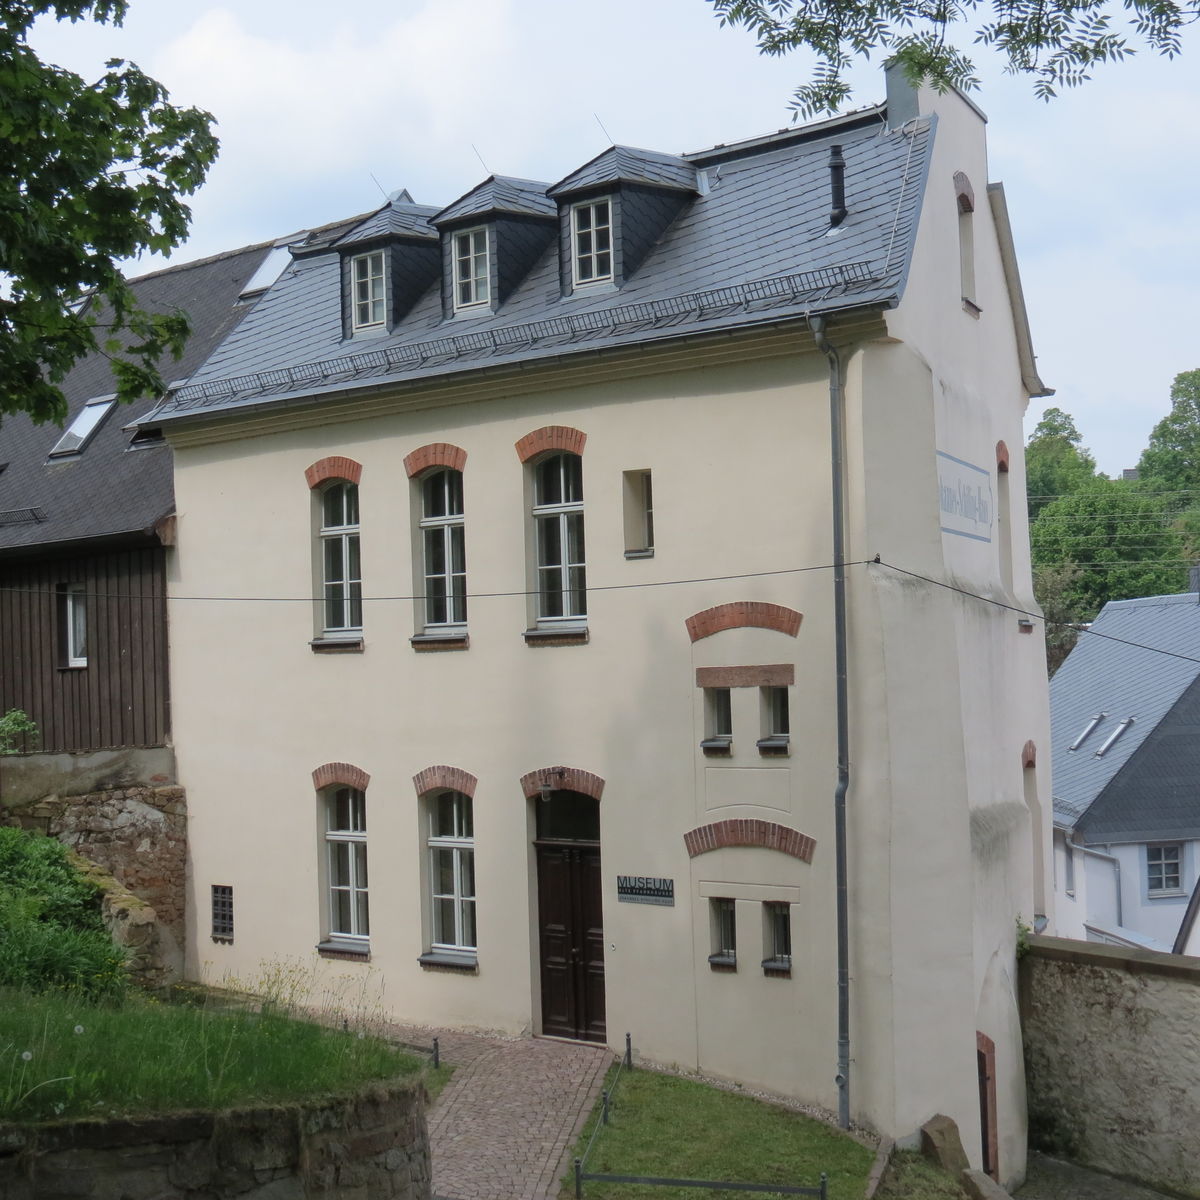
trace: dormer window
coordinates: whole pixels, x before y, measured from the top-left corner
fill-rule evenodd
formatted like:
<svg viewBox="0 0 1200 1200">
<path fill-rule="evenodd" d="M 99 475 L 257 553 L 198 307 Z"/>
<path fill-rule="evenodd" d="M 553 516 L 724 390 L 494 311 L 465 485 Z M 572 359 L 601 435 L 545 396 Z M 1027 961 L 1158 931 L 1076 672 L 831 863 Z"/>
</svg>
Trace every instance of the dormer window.
<svg viewBox="0 0 1200 1200">
<path fill-rule="evenodd" d="M 575 286 L 613 280 L 612 253 L 612 227 L 610 202 L 607 198 L 572 206 L 572 250 Z"/>
<path fill-rule="evenodd" d="M 454 309 L 460 310 L 486 304 L 490 301 L 488 232 L 486 228 L 481 227 L 454 234 Z"/>
<path fill-rule="evenodd" d="M 354 257 L 351 261 L 353 307 L 352 330 L 356 332 L 382 328 L 385 322 L 385 289 L 386 281 L 385 258 L 383 251 L 376 251 Z"/>
</svg>

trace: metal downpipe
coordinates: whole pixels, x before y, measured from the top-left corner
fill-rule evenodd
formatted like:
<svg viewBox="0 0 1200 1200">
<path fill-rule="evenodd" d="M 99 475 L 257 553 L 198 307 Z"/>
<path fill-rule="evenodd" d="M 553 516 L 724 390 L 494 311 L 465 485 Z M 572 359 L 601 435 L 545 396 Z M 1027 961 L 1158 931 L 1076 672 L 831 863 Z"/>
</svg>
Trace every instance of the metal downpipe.
<svg viewBox="0 0 1200 1200">
<path fill-rule="evenodd" d="M 823 317 L 808 318 L 817 349 L 828 359 L 830 376 L 829 392 L 830 406 L 832 513 L 837 747 L 837 781 L 834 796 L 835 838 L 838 1020 L 837 1057 L 838 1117 L 841 1128 L 850 1127 L 849 1079 L 850 1075 L 850 1037 L 846 796 L 849 788 L 848 669 L 845 570 L 844 452 L 844 386 L 840 356 L 826 337 L 826 324 Z"/>
</svg>

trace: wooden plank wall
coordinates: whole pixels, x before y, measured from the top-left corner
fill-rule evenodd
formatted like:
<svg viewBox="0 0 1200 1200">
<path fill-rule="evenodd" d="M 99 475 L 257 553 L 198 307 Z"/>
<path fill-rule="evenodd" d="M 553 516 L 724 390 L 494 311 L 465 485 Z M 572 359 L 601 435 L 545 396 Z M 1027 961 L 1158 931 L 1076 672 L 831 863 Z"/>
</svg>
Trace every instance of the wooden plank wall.
<svg viewBox="0 0 1200 1200">
<path fill-rule="evenodd" d="M 54 752 L 163 745 L 169 729 L 164 549 L 152 548 L 0 565 L 0 711 L 21 707 L 35 719 L 40 731 L 39 749 Z M 88 665 L 83 668 L 67 668 L 62 665 L 58 592 L 60 584 L 85 584 L 88 595 Z"/>
</svg>

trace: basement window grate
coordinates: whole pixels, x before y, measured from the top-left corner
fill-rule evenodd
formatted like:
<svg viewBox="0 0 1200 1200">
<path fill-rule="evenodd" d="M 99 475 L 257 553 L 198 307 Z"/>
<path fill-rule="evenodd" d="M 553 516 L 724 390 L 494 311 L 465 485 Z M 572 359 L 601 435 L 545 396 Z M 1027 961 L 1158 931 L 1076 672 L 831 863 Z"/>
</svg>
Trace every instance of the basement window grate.
<svg viewBox="0 0 1200 1200">
<path fill-rule="evenodd" d="M 233 888 L 229 885 L 212 885 L 212 940 L 217 943 L 232 944 L 234 937 Z"/>
</svg>

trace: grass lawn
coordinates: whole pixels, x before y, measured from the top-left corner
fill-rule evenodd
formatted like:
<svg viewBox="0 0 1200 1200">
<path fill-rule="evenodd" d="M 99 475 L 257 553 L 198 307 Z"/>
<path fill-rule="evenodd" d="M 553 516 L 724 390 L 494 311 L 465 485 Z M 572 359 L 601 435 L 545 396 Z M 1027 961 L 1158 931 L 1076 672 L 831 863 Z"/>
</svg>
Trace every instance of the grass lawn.
<svg viewBox="0 0 1200 1200">
<path fill-rule="evenodd" d="M 193 1108 L 216 1108 L 293 1100 L 308 1095 L 350 1090 L 367 1082 L 422 1072 L 425 1060 L 398 1050 L 377 1038 L 292 1019 L 274 1012 L 215 1012 L 202 1007 L 169 1005 L 132 996 L 120 1005 L 91 1004 L 60 992 L 31 993 L 0 989 L 0 1120 L 34 1121 L 87 1116 L 135 1115 Z"/>
<path fill-rule="evenodd" d="M 608 1126 L 598 1133 L 585 1169 L 602 1173 L 817 1186 L 821 1172 L 828 1174 L 831 1200 L 860 1200 L 874 1156 L 873 1151 L 827 1124 L 785 1109 L 689 1080 L 645 1070 L 621 1073 Z M 704 1197 L 729 1200 L 747 1193 L 620 1184 L 584 1183 L 586 1200 L 699 1200 Z M 575 1152 L 583 1154 L 599 1116 L 598 1110 L 587 1123 Z M 560 1197 L 574 1197 L 573 1177 L 565 1178 Z M 605 1086 L 610 1086 L 617 1068 L 612 1069 Z"/>
</svg>

